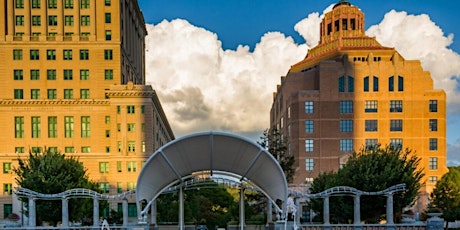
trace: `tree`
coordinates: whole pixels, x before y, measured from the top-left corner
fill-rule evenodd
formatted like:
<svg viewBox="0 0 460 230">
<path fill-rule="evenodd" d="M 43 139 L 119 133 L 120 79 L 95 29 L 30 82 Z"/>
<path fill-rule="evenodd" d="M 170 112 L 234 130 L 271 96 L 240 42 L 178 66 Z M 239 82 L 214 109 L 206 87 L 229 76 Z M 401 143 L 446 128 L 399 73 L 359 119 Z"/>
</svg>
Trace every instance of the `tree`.
<svg viewBox="0 0 460 230">
<path fill-rule="evenodd" d="M 292 182 L 295 171 L 295 169 L 293 166 L 295 161 L 294 156 L 290 155 L 289 154 L 286 146 L 287 140 L 282 138 L 282 136 L 276 128 L 272 130 L 265 130 L 262 137 L 260 137 L 261 141 L 257 143 L 259 143 L 262 147 L 267 149 L 267 151 L 271 153 L 276 160 L 277 160 L 281 167 L 284 172 L 287 182 Z"/>
<path fill-rule="evenodd" d="M 20 187 L 26 188 L 44 194 L 54 194 L 75 188 L 86 188 L 98 191 L 97 184 L 89 180 L 86 174 L 86 170 L 76 157 L 67 157 L 63 154 L 52 152 L 45 148 L 43 153 L 30 152 L 28 158 L 24 159 L 18 158 L 18 167 L 13 169 L 17 176 L 15 180 Z M 38 200 L 36 203 L 37 222 L 46 221 L 55 224 L 61 220 L 61 208 L 62 204 L 60 200 Z M 80 220 L 85 217 L 92 217 L 92 201 L 89 199 L 71 199 L 69 202 L 69 213 L 71 220 Z M 27 206 L 27 198 L 21 198 Z"/>
<path fill-rule="evenodd" d="M 447 223 L 460 219 L 460 167 L 449 167 L 449 172 L 444 175 L 437 183 L 431 195 L 431 205 L 441 210 L 443 214 L 442 216 Z M 449 227 L 446 225 L 446 229 Z"/>
<path fill-rule="evenodd" d="M 394 209 L 397 210 L 396 214 L 400 217 L 402 209 L 413 204 L 420 188 L 420 181 L 424 175 L 422 169 L 419 168 L 420 159 L 408 149 L 403 150 L 397 149 L 387 146 L 383 148 L 379 145 L 374 148 L 366 149 L 362 149 L 351 156 L 348 161 L 338 172 L 320 176 L 313 183 L 311 193 L 317 193 L 335 186 L 348 186 L 353 187 L 362 191 L 380 191 L 397 184 L 406 183 L 406 191 L 394 195 Z M 377 197 L 373 196 L 361 196 L 361 218 L 367 222 L 377 222 L 383 219 L 386 212 L 386 198 L 382 196 Z M 337 199 L 342 206 L 341 210 L 348 216 L 335 216 L 338 222 L 345 223 L 352 219 L 353 207 L 351 198 L 342 197 Z M 322 208 L 314 200 L 311 207 L 317 212 L 322 212 Z M 334 201 L 330 201 L 331 207 Z M 334 213 L 331 212 L 332 219 Z"/>
</svg>

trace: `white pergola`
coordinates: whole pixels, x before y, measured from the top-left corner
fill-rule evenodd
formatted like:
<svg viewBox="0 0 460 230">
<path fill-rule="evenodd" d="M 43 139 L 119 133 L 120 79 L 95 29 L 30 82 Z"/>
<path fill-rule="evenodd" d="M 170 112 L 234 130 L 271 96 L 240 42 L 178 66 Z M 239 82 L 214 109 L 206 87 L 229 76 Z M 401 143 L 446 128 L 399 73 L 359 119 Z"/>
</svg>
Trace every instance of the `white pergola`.
<svg viewBox="0 0 460 230">
<path fill-rule="evenodd" d="M 138 178 L 136 190 L 136 199 L 140 220 L 145 220 L 148 209 L 152 208 L 152 218 L 154 218 L 155 199 L 164 191 L 174 184 L 182 184 L 183 180 L 196 172 L 208 171 L 211 175 L 219 173 L 227 173 L 227 175 L 237 175 L 239 181 L 252 184 L 258 188 L 271 202 L 280 213 L 282 209 L 273 201 L 280 200 L 285 204 L 288 196 L 288 188 L 284 173 L 277 161 L 268 151 L 252 140 L 234 134 L 219 132 L 205 132 L 188 135 L 170 142 L 159 149 L 147 160 Z M 179 213 L 179 228 L 184 230 L 183 195 L 182 185 L 179 189 L 180 208 Z M 240 228 L 242 229 L 244 225 L 244 188 L 240 192 Z M 144 201 L 148 204 L 141 211 L 141 205 Z"/>
</svg>

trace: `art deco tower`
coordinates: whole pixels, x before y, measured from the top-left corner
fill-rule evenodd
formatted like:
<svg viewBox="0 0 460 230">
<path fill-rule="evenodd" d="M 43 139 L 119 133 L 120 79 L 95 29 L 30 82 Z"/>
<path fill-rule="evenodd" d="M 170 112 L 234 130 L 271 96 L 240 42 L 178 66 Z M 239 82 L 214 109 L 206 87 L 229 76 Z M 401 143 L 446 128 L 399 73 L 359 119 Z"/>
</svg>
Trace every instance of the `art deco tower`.
<svg viewBox="0 0 460 230">
<path fill-rule="evenodd" d="M 421 166 L 425 173 L 423 192 L 431 192 L 436 183 L 447 170 L 446 163 L 446 96 L 443 90 L 433 88 L 433 81 L 429 72 L 425 71 L 418 60 L 406 60 L 395 49 L 382 46 L 373 38 L 365 35 L 364 14 L 355 6 L 346 1 L 340 1 L 326 14 L 320 25 L 320 40 L 317 46 L 309 50 L 304 60 L 293 65 L 285 77 L 281 77 L 281 84 L 274 95 L 271 111 L 271 128 L 277 128 L 287 138 L 289 151 L 296 158 L 294 183 L 298 184 L 310 182 L 321 173 L 338 170 L 353 152 L 365 148 L 370 148 L 377 144 L 390 145 L 396 148 L 411 148 L 421 159 Z"/>
<path fill-rule="evenodd" d="M 2 17 L 0 24 L 0 64 L 0 127 L 3 132 L 0 138 L 0 160 L 4 170 L 0 177 L 3 184 L 3 194 L 0 199 L 0 216 L 5 217 L 12 211 L 18 213 L 18 207 L 12 202 L 11 189 L 14 185 L 14 177 L 10 170 L 17 162 L 18 157 L 27 157 L 29 151 L 40 151 L 45 147 L 52 151 L 57 151 L 70 155 L 78 156 L 88 170 L 89 178 L 99 183 L 101 188 L 108 193 L 117 193 L 135 188 L 138 174 L 146 158 L 159 147 L 174 138 L 173 134 L 157 96 L 151 86 L 145 84 L 145 72 L 144 39 L 147 33 L 143 17 L 136 0 L 0 0 L 0 10 Z M 130 212 L 137 216 L 134 202 L 130 207 Z"/>
</svg>

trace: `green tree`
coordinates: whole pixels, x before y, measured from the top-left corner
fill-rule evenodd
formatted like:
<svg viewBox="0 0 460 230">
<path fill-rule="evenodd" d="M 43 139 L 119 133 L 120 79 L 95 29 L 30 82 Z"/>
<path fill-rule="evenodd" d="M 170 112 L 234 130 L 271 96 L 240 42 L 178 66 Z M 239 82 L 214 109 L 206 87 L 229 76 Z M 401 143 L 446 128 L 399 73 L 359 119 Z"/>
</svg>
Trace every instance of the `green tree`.
<svg viewBox="0 0 460 230">
<path fill-rule="evenodd" d="M 413 204 L 420 188 L 420 181 L 424 175 L 422 170 L 418 167 L 420 160 L 411 150 L 407 149 L 403 150 L 392 148 L 389 145 L 384 148 L 377 146 L 375 148 L 367 149 L 362 149 L 352 155 L 344 166 L 335 173 L 331 173 L 321 176 L 314 181 L 312 186 L 311 193 L 317 193 L 335 186 L 348 186 L 353 187 L 362 191 L 380 191 L 397 184 L 406 183 L 406 191 L 394 195 L 394 208 L 396 210 L 397 220 L 401 216 L 403 208 Z M 361 196 L 361 218 L 367 222 L 377 222 L 385 218 L 386 208 L 386 198 L 382 196 Z M 331 220 L 335 218 L 337 222 L 346 223 L 352 219 L 353 209 L 351 196 L 350 197 L 337 198 L 338 201 L 330 201 L 331 206 L 338 203 L 343 207 L 338 210 L 347 216 L 331 213 Z M 313 201 L 310 206 L 317 212 L 322 212 L 322 206 L 318 205 L 318 201 Z"/>
<path fill-rule="evenodd" d="M 444 175 L 437 183 L 431 195 L 431 205 L 438 209 L 442 211 L 443 215 L 442 216 L 447 223 L 453 221 L 460 219 L 460 167 L 449 167 L 449 172 Z M 446 229 L 449 227 L 446 225 Z"/>
<path fill-rule="evenodd" d="M 15 180 L 20 187 L 26 188 L 44 194 L 54 194 L 75 188 L 86 188 L 98 191 L 97 184 L 89 180 L 86 174 L 86 170 L 76 157 L 67 157 L 63 154 L 52 152 L 46 149 L 41 153 L 36 153 L 30 152 L 29 157 L 24 159 L 18 157 L 18 167 L 13 169 L 17 176 Z M 44 221 L 56 224 L 61 220 L 61 210 L 62 204 L 60 200 L 37 200 L 36 205 L 37 220 L 39 224 Z M 71 199 L 69 202 L 69 214 L 71 220 L 80 220 L 86 217 L 92 217 L 92 199 Z M 27 198 L 21 198 L 27 206 Z"/>
<path fill-rule="evenodd" d="M 276 160 L 277 160 L 284 172 L 286 179 L 288 183 L 292 182 L 295 171 L 294 164 L 295 160 L 293 156 L 288 153 L 285 143 L 287 143 L 287 140 L 282 138 L 282 134 L 280 134 L 276 128 L 271 130 L 265 130 L 262 137 L 260 137 L 260 142 L 258 142 L 262 147 L 267 149 L 267 151 L 271 153 Z"/>
</svg>

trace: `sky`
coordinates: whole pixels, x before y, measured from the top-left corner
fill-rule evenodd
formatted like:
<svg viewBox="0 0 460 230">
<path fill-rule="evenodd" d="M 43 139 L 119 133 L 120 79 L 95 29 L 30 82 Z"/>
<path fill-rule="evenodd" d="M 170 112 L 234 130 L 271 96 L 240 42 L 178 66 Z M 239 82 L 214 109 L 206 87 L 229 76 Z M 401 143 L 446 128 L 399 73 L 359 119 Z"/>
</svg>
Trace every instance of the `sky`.
<svg viewBox="0 0 460 230">
<path fill-rule="evenodd" d="M 146 39 L 146 73 L 147 83 L 152 85 L 157 92 L 168 119 L 176 137 L 196 132 L 215 130 L 237 133 L 257 141 L 264 130 L 269 127 L 269 112 L 276 87 L 280 82 L 280 77 L 285 75 L 291 66 L 304 58 L 310 48 L 314 47 L 319 39 L 319 24 L 324 13 L 330 10 L 337 1 L 325 0 L 138 0 L 140 6 L 147 24 L 148 35 Z M 372 0 L 350 0 L 351 4 L 359 7 L 365 13 L 366 34 L 376 38 L 382 45 L 395 48 L 407 60 L 420 60 L 423 68 L 431 73 L 435 88 L 445 90 L 447 97 L 447 144 L 448 166 L 460 165 L 460 27 L 457 11 L 460 7 L 460 1 L 448 0 Z"/>
</svg>

